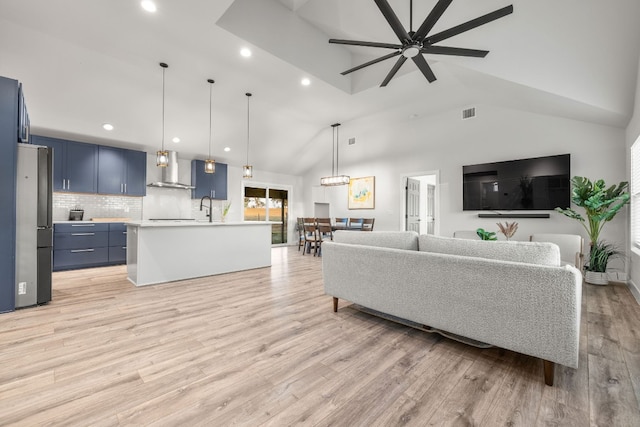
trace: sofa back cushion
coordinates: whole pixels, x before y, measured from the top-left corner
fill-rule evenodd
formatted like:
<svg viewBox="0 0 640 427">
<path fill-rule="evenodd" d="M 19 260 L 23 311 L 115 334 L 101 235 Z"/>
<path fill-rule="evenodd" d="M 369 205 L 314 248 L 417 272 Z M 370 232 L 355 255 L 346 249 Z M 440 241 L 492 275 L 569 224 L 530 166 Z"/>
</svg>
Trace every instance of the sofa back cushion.
<svg viewBox="0 0 640 427">
<path fill-rule="evenodd" d="M 469 240 L 427 235 L 419 235 L 419 251 L 430 252 L 482 258 L 551 266 L 561 266 L 560 250 L 557 245 L 546 242 L 495 241 Z"/>
<path fill-rule="evenodd" d="M 411 231 L 376 231 L 366 232 L 339 230 L 334 233 L 334 242 L 361 245 L 400 249 L 418 251 L 418 233 Z"/>
</svg>

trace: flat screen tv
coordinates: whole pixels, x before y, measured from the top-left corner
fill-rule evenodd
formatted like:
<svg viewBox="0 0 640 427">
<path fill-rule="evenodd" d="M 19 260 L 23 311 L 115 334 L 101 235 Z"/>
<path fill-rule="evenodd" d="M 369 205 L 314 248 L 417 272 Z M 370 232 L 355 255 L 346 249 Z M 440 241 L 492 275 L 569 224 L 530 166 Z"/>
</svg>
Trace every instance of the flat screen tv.
<svg viewBox="0 0 640 427">
<path fill-rule="evenodd" d="M 558 207 L 566 208 L 570 206 L 570 154 L 559 155 L 482 164 L 463 166 L 463 210 L 552 210 Z"/>
</svg>

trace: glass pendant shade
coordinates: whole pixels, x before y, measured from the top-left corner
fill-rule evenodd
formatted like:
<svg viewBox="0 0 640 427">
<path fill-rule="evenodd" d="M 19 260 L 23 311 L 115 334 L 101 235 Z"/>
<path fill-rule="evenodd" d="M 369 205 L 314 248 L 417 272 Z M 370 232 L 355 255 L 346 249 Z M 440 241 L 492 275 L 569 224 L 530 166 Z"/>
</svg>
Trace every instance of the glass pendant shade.
<svg viewBox="0 0 640 427">
<path fill-rule="evenodd" d="M 205 173 L 212 174 L 216 173 L 215 172 L 215 161 L 211 159 L 206 159 L 204 165 L 205 169 Z"/>
<path fill-rule="evenodd" d="M 159 150 L 161 151 L 157 151 L 157 159 L 156 163 L 158 167 L 167 167 L 168 165 L 168 151 L 164 150 Z"/>
<path fill-rule="evenodd" d="M 244 165 L 243 168 L 243 178 L 252 178 L 253 174 L 252 169 L 253 169 L 251 165 Z"/>
<path fill-rule="evenodd" d="M 335 176 L 323 177 L 321 179 L 321 186 L 334 186 L 345 185 L 349 184 L 350 180 L 350 177 L 345 175 L 339 175 Z"/>
</svg>

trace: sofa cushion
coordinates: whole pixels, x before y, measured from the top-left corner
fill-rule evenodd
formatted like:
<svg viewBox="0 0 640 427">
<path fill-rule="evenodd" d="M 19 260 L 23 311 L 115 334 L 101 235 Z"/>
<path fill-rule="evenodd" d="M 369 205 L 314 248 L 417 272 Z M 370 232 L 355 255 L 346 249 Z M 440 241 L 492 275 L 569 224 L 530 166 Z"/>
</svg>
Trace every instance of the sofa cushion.
<svg viewBox="0 0 640 427">
<path fill-rule="evenodd" d="M 460 239 L 428 235 L 419 235 L 419 251 L 439 253 L 482 258 L 551 266 L 561 266 L 560 250 L 557 245 L 551 243 L 543 242 L 499 241 L 489 241 Z"/>
<path fill-rule="evenodd" d="M 418 234 L 413 231 L 375 231 L 367 232 L 339 230 L 334 233 L 334 242 L 361 245 L 400 249 L 418 251 Z"/>
</svg>

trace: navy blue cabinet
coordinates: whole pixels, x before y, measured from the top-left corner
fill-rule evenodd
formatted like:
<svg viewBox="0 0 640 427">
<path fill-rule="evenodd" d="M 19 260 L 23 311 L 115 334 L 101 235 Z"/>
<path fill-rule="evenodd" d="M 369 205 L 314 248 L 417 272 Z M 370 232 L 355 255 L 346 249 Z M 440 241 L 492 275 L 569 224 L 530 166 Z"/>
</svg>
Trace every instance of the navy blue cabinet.
<svg viewBox="0 0 640 427">
<path fill-rule="evenodd" d="M 17 146 L 19 131 L 18 127 L 20 103 L 19 99 L 20 85 L 16 80 L 0 77 L 0 149 L 3 153 L 0 157 L 0 182 L 2 182 L 2 203 L 0 203 L 0 248 L 0 295 L 0 312 L 14 311 L 15 306 L 15 299 L 16 277 L 15 273 L 16 225 L 16 166 Z"/>
<path fill-rule="evenodd" d="M 73 222 L 54 224 L 53 259 L 53 270 L 56 271 L 121 264 L 126 263 L 126 225 L 122 223 L 113 223 Z"/>
<path fill-rule="evenodd" d="M 214 174 L 208 174 L 204 172 L 204 161 L 200 160 L 192 160 L 191 167 L 191 184 L 196 189 L 192 190 L 192 199 L 199 199 L 205 196 L 211 197 L 212 199 L 227 200 L 227 164 L 216 162 L 216 169 Z"/>
<path fill-rule="evenodd" d="M 97 193 L 97 173 L 98 155 L 97 157 L 98 146 L 93 144 L 88 144 L 54 138 L 33 135 L 31 139 L 32 143 L 38 145 L 45 145 L 53 148 L 53 191 L 60 192 Z"/>
<path fill-rule="evenodd" d="M 109 239 L 108 260 L 109 264 L 122 264 L 126 263 L 126 255 L 127 233 L 126 224 L 122 223 L 109 223 Z"/>
<path fill-rule="evenodd" d="M 135 196 L 142 196 L 146 195 L 146 153 L 138 151 L 104 146 L 98 146 L 98 193 L 103 194 L 119 194 Z"/>
</svg>

